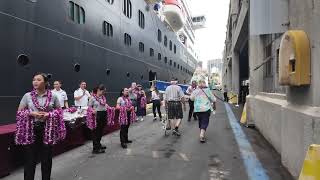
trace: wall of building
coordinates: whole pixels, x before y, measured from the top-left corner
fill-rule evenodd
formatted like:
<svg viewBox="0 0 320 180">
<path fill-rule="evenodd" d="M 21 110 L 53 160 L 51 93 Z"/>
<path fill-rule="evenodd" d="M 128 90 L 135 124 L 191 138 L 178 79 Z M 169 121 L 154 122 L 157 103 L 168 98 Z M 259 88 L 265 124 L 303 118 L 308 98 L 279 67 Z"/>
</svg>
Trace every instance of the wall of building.
<svg viewBox="0 0 320 180">
<path fill-rule="evenodd" d="M 264 136 L 275 148 L 281 154 L 282 162 L 292 175 L 297 178 L 301 170 L 304 157 L 309 145 L 313 143 L 320 143 L 320 69 L 320 35 L 320 25 L 319 21 L 320 17 L 320 1 L 316 0 L 289 0 L 289 19 L 290 21 L 289 30 L 303 30 L 308 34 L 311 44 L 311 70 L 312 82 L 310 86 L 300 87 L 283 87 L 278 84 L 278 76 L 276 68 L 277 49 L 279 49 L 279 40 L 273 41 L 273 47 L 272 56 L 275 57 L 273 66 L 274 70 L 274 87 L 272 92 L 264 93 L 264 68 L 260 68 L 255 71 L 252 70 L 264 61 L 264 49 L 266 45 L 261 36 L 251 36 L 249 42 L 250 89 L 250 94 L 247 98 L 248 108 L 248 117 L 249 121 L 253 121 L 258 129 Z M 275 93 L 282 93 L 280 95 Z"/>
</svg>

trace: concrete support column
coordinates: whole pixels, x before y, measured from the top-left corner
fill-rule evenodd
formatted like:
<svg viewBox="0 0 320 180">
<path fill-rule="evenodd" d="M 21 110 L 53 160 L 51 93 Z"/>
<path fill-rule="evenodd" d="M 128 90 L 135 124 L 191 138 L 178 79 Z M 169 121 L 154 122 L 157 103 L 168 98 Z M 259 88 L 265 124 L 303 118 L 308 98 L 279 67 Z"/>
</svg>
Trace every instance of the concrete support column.
<svg viewBox="0 0 320 180">
<path fill-rule="evenodd" d="M 237 94 L 239 94 L 240 88 L 240 81 L 239 60 L 239 53 L 235 51 L 232 54 L 232 91 Z"/>
</svg>

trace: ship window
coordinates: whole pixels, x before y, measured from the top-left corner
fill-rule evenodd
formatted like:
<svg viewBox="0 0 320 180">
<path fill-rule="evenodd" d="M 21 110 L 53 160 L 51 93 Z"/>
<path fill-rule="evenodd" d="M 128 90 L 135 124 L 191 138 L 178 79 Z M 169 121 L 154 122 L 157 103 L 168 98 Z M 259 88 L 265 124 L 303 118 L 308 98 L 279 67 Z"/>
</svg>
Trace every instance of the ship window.
<svg viewBox="0 0 320 180">
<path fill-rule="evenodd" d="M 174 45 L 174 52 L 176 55 L 176 49 L 177 51 L 176 45 Z"/>
<path fill-rule="evenodd" d="M 85 12 L 83 8 L 77 4 L 73 3 L 75 2 L 69 1 L 69 18 L 73 21 L 79 24 L 85 24 Z"/>
<path fill-rule="evenodd" d="M 144 43 L 140 42 L 139 43 L 139 50 L 140 52 L 144 52 Z"/>
<path fill-rule="evenodd" d="M 114 2 L 114 0 L 106 0 L 109 4 L 113 4 Z"/>
<path fill-rule="evenodd" d="M 176 67 L 176 62 L 174 62 L 174 67 Z"/>
<path fill-rule="evenodd" d="M 172 41 L 170 39 L 170 42 L 169 47 L 171 51 L 172 49 Z"/>
<path fill-rule="evenodd" d="M 152 56 L 153 58 L 154 54 L 154 49 L 150 48 L 150 56 Z"/>
<path fill-rule="evenodd" d="M 125 15 L 126 16 L 129 18 L 133 17 L 132 16 L 132 4 L 130 0 L 124 0 L 123 8 L 123 12 Z"/>
<path fill-rule="evenodd" d="M 124 36 L 124 44 L 128 46 L 131 46 L 131 36 L 129 34 L 125 33 Z"/>
<path fill-rule="evenodd" d="M 139 12 L 139 25 L 143 30 L 145 27 L 145 17 L 142 11 L 139 10 L 138 14 Z"/>
<path fill-rule="evenodd" d="M 79 72 L 80 70 L 80 65 L 81 64 L 78 63 L 74 64 L 74 70 L 75 72 Z"/>
<path fill-rule="evenodd" d="M 109 76 L 111 71 L 110 69 L 106 69 L 106 73 L 108 77 Z"/>
<path fill-rule="evenodd" d="M 160 53 L 158 53 L 158 60 L 162 60 L 160 59 L 162 58 Z"/>
<path fill-rule="evenodd" d="M 167 36 L 164 36 L 164 46 L 167 47 Z"/>
<path fill-rule="evenodd" d="M 169 63 L 170 66 L 172 66 L 172 60 L 170 60 Z"/>
<path fill-rule="evenodd" d="M 113 26 L 109 23 L 105 21 L 103 23 L 103 34 L 108 36 L 111 37 L 113 36 Z"/>
<path fill-rule="evenodd" d="M 161 30 L 158 29 L 158 41 L 161 42 L 162 40 L 162 34 Z"/>
<path fill-rule="evenodd" d="M 19 65 L 24 66 L 28 65 L 29 63 L 29 59 L 26 55 L 22 54 L 18 56 L 17 61 Z"/>
</svg>

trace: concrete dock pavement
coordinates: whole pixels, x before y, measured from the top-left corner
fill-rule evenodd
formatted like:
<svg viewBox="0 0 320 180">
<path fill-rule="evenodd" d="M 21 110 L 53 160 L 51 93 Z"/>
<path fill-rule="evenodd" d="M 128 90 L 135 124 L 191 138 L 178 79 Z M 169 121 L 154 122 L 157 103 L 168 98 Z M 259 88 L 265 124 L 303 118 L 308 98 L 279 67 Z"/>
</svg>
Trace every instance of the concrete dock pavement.
<svg viewBox="0 0 320 180">
<path fill-rule="evenodd" d="M 238 109 L 222 102 L 218 101 L 216 114 L 211 116 L 210 122 L 207 133 L 207 143 L 201 144 L 198 137 L 199 135 L 198 122 L 193 120 L 190 122 L 186 121 L 187 117 L 187 112 L 185 112 L 185 117 L 180 129 L 182 137 L 169 136 L 165 136 L 160 121 L 153 121 L 153 115 L 149 114 L 143 122 L 139 122 L 129 128 L 129 137 L 134 142 L 125 149 L 121 149 L 119 141 L 119 132 L 117 132 L 104 136 L 102 142 L 108 146 L 105 154 L 91 155 L 92 146 L 92 142 L 87 142 L 85 145 L 55 157 L 53 161 L 52 180 L 125 180 L 129 179 L 134 180 L 148 179 L 157 180 L 258 180 L 268 179 L 273 180 L 292 180 L 291 176 L 281 164 L 280 157 L 276 152 L 260 134 L 254 129 L 248 129 L 237 125 L 236 121 L 239 108 Z M 23 179 L 23 169 L 19 169 L 10 175 L 4 178 L 4 180 L 14 180 Z M 38 165 L 36 173 L 36 179 L 41 179 L 40 166 Z"/>
</svg>

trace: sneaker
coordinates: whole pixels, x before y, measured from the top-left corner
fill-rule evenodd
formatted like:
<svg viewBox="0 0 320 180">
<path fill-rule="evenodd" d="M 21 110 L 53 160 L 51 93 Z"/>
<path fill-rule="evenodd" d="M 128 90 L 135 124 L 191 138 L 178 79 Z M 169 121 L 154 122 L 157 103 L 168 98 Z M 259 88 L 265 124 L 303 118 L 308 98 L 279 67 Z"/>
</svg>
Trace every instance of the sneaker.
<svg viewBox="0 0 320 180">
<path fill-rule="evenodd" d="M 132 143 L 134 141 L 131 140 L 127 140 L 126 143 Z"/>
<path fill-rule="evenodd" d="M 101 149 L 96 149 L 92 151 L 92 154 L 98 154 L 105 153 L 105 150 Z"/>
<path fill-rule="evenodd" d="M 158 119 L 155 117 L 154 116 L 153 121 L 156 121 Z"/>
<path fill-rule="evenodd" d="M 192 118 L 188 118 L 187 122 L 188 120 L 190 123 L 191 119 Z"/>
<path fill-rule="evenodd" d="M 142 119 L 141 117 L 141 122 L 144 121 L 143 117 Z"/>
<path fill-rule="evenodd" d="M 171 130 L 171 127 L 166 127 L 166 130 Z"/>
<path fill-rule="evenodd" d="M 200 141 L 201 143 L 205 143 L 206 141 L 205 137 L 200 137 Z"/>
<path fill-rule="evenodd" d="M 174 129 L 172 133 L 172 134 L 177 136 L 181 136 L 181 132 L 180 134 L 179 130 Z"/>
</svg>

